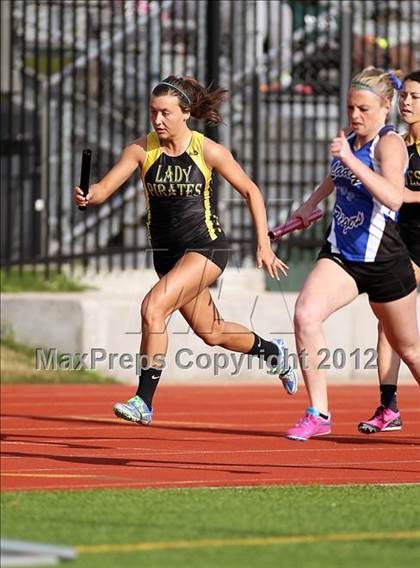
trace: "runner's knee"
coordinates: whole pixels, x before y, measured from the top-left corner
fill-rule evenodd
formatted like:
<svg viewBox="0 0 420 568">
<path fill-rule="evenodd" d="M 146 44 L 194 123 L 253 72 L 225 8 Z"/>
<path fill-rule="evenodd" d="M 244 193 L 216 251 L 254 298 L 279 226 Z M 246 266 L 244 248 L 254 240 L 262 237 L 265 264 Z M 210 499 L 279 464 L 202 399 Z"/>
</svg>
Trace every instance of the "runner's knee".
<svg viewBox="0 0 420 568">
<path fill-rule="evenodd" d="M 319 310 L 317 306 L 312 302 L 304 300 L 298 301 L 295 308 L 294 319 L 294 324 L 296 332 L 299 333 L 303 332 L 308 329 L 319 326 L 322 322 L 322 318 Z"/>
<path fill-rule="evenodd" d="M 151 327 L 155 325 L 164 321 L 167 316 L 166 311 L 161 303 L 158 298 L 154 298 L 148 294 L 144 299 L 141 306 L 141 315 L 142 321 L 146 326 Z"/>
<path fill-rule="evenodd" d="M 420 360 L 420 340 L 418 342 L 411 344 L 400 346 L 396 350 L 399 351 L 400 356 L 403 360 L 409 367 L 418 364 Z"/>
</svg>

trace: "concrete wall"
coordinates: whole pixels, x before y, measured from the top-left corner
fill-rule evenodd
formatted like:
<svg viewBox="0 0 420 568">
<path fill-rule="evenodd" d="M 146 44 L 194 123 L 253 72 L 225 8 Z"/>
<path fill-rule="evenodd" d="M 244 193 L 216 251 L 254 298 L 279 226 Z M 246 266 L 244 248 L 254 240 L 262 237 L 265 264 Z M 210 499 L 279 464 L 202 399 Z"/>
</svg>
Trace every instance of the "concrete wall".
<svg viewBox="0 0 420 568">
<path fill-rule="evenodd" d="M 135 358 L 140 340 L 139 312 L 141 300 L 156 280 L 152 271 L 144 270 L 103 276 L 90 276 L 88 282 L 98 286 L 99 290 L 80 293 L 48 293 L 2 294 L 2 327 L 8 326 L 13 329 L 16 339 L 35 347 L 54 348 L 65 353 L 87 353 L 86 363 L 91 367 L 92 358 L 105 356 L 105 361 L 95 361 L 96 369 L 115 376 L 126 382 L 136 383 Z M 268 339 L 282 336 L 287 342 L 292 358 L 295 351 L 292 320 L 297 293 L 265 292 L 262 273 L 254 269 L 228 270 L 213 292 L 213 297 L 224 319 L 241 323 Z M 165 381 L 173 382 L 271 380 L 263 369 L 259 369 L 258 360 L 253 358 L 250 370 L 245 357 L 241 363 L 241 373 L 237 373 L 240 354 L 233 354 L 218 347 L 210 348 L 193 334 L 179 313 L 175 313 L 168 323 L 169 343 Z M 329 377 L 335 380 L 377 380 L 374 362 L 368 369 L 376 343 L 376 321 L 367 302 L 367 297 L 363 295 L 331 317 L 324 326 L 330 352 L 325 354 L 325 363 L 330 366 Z M 407 379 L 412 376 L 403 364 L 399 378 Z M 226 366 L 215 376 L 215 365 Z M 118 354 L 110 365 L 111 352 Z M 180 367 L 192 363 L 188 370 Z M 124 354 L 129 354 L 122 360 L 118 359 Z"/>
</svg>

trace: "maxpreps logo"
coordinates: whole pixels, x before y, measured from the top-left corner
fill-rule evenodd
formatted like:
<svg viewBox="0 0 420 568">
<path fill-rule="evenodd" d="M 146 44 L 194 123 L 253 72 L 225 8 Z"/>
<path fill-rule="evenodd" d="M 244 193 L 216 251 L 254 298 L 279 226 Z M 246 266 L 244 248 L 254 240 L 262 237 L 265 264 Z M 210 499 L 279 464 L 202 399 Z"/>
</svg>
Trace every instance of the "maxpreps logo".
<svg viewBox="0 0 420 568">
<path fill-rule="evenodd" d="M 362 211 L 358 211 L 356 215 L 352 216 L 346 216 L 340 206 L 336 204 L 333 214 L 337 225 L 341 227 L 344 235 L 346 235 L 348 231 L 352 230 L 362 225 L 364 221 L 364 214 Z"/>
</svg>

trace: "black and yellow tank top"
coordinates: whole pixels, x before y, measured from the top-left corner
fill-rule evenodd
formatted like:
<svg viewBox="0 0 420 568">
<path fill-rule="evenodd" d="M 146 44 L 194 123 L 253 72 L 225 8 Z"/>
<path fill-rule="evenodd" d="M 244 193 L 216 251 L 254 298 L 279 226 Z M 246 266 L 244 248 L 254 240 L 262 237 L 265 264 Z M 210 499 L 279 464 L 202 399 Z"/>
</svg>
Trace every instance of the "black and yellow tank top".
<svg viewBox="0 0 420 568">
<path fill-rule="evenodd" d="M 147 155 L 141 171 L 141 175 L 145 192 L 147 211 L 147 225 L 150 239 L 153 247 L 160 247 L 178 249 L 205 245 L 219 237 L 223 233 L 216 214 L 212 187 L 213 171 L 205 164 L 203 147 L 204 137 L 201 133 L 193 131 L 190 143 L 186 151 L 178 156 L 169 156 L 162 151 L 157 134 L 153 131 L 147 135 Z"/>
<path fill-rule="evenodd" d="M 405 186 L 409 189 L 416 192 L 420 191 L 420 140 L 417 140 L 415 143 L 407 147 L 409 158 L 408 168 L 406 174 Z M 398 224 L 405 224 L 414 225 L 420 228 L 420 204 L 412 203 L 404 203 L 399 211 L 398 218 Z"/>
</svg>

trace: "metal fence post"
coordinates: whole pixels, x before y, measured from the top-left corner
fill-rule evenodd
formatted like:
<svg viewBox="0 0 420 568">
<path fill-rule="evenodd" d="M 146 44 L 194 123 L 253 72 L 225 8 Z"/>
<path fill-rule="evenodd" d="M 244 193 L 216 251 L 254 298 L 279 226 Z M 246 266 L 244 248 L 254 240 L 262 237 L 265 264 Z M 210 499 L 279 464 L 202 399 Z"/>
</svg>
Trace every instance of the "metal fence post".
<svg viewBox="0 0 420 568">
<path fill-rule="evenodd" d="M 219 61 L 220 51 L 220 5 L 219 0 L 207 0 L 206 50 L 207 54 L 206 59 L 206 80 L 207 86 L 211 86 L 213 89 L 219 87 L 220 71 Z M 211 126 L 205 125 L 205 135 L 218 143 L 220 134 L 218 125 Z M 212 179 L 212 189 L 214 196 L 215 209 L 218 215 L 219 203 L 219 187 L 220 183 L 217 176 Z"/>
<path fill-rule="evenodd" d="M 206 62 L 206 83 L 214 88 L 219 87 L 220 73 L 219 59 L 220 57 L 220 4 L 219 0 L 207 0 L 207 18 L 206 41 L 206 49 L 207 53 Z M 205 127 L 206 136 L 216 141 L 219 141 L 219 130 L 218 126 Z"/>
<path fill-rule="evenodd" d="M 12 32 L 11 25 L 11 4 L 10 0 L 7 0 L 2 2 L 0 6 L 1 14 L 1 67 L 2 71 L 0 81 L 0 87 L 1 93 L 8 93 L 10 90 L 9 78 L 10 74 L 11 56 L 11 36 Z"/>
<path fill-rule="evenodd" d="M 261 102 L 260 99 L 260 81 L 258 71 L 256 71 L 252 77 L 252 100 L 251 123 L 251 132 L 249 133 L 252 150 L 252 178 L 255 184 L 259 186 L 260 180 L 260 142 L 261 144 L 260 135 L 260 115 L 259 110 Z"/>
<path fill-rule="evenodd" d="M 344 128 L 347 124 L 347 94 L 350 84 L 352 72 L 352 8 L 350 0 L 346 0 L 341 4 L 340 19 L 340 71 L 339 94 L 339 128 Z"/>
</svg>

